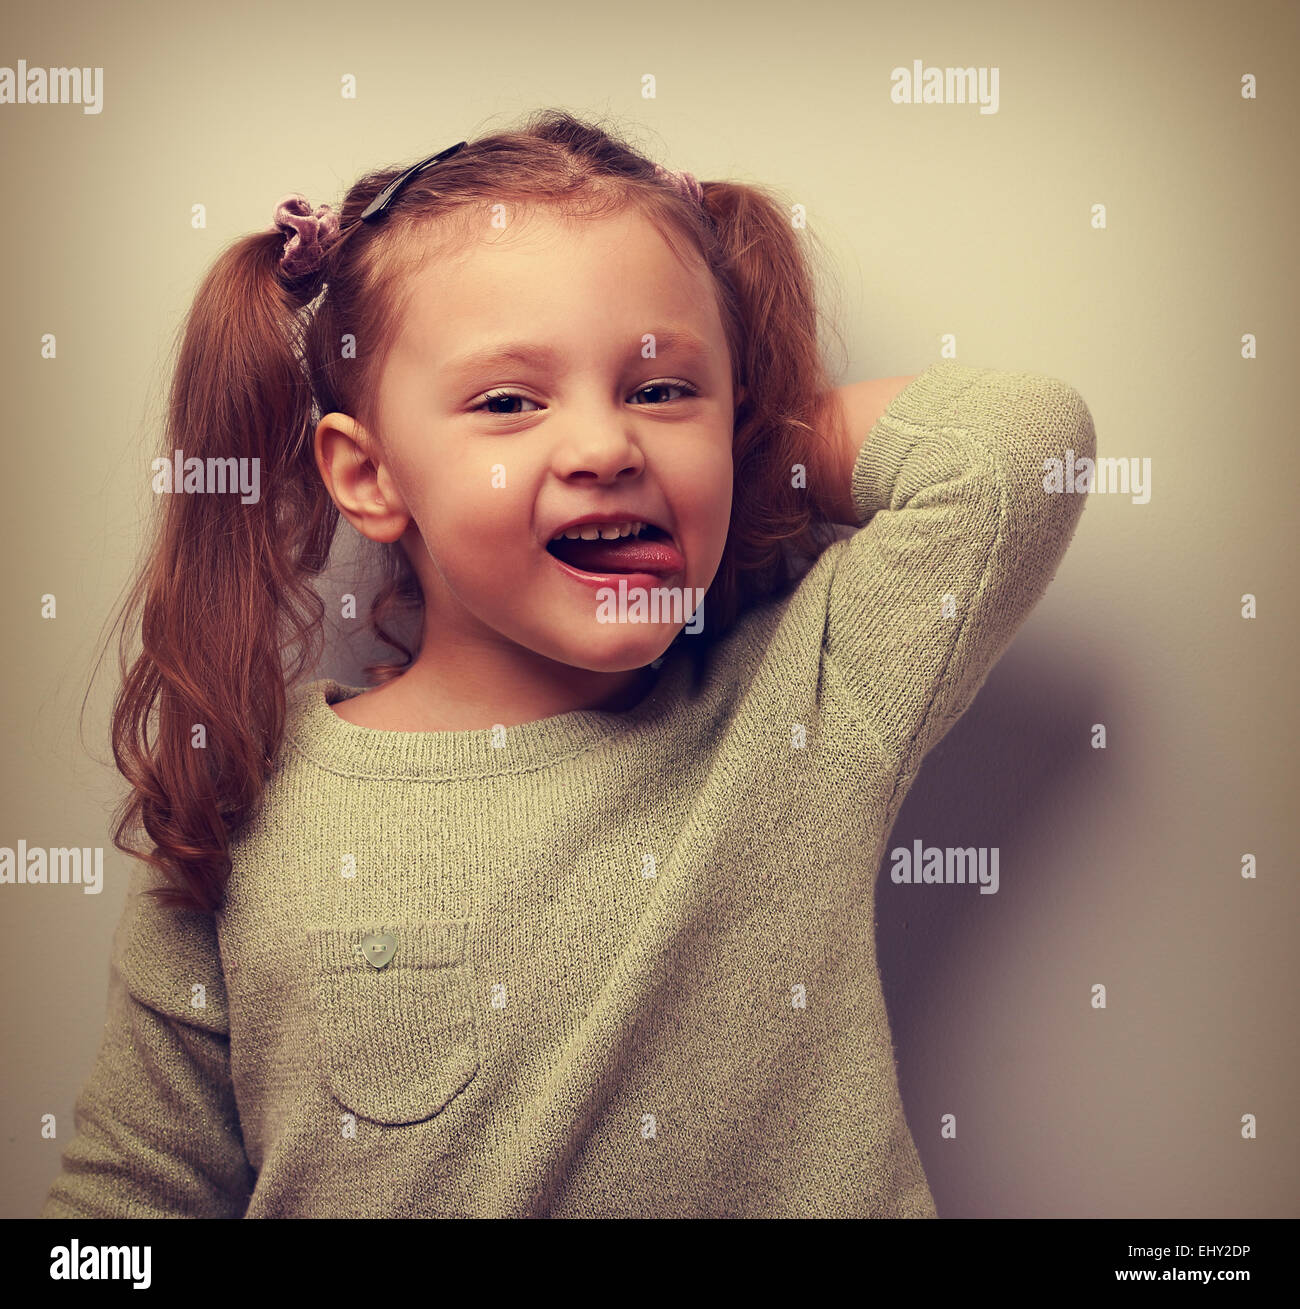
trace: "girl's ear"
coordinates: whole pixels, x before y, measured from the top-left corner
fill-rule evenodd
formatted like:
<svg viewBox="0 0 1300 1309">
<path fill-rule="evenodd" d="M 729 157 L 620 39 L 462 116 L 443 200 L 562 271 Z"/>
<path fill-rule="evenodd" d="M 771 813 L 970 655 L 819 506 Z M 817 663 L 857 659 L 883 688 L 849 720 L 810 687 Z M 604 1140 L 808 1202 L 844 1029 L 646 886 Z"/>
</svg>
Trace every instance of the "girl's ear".
<svg viewBox="0 0 1300 1309">
<path fill-rule="evenodd" d="M 328 492 L 341 513 L 364 537 L 383 543 L 395 541 L 403 534 L 411 518 L 385 461 L 381 458 L 377 444 L 353 417 L 339 413 L 329 413 L 321 418 L 314 435 L 314 450 L 317 466 Z"/>
<path fill-rule="evenodd" d="M 741 384 L 738 388 L 734 403 L 734 407 L 739 407 L 744 402 L 747 392 L 745 387 Z"/>
</svg>

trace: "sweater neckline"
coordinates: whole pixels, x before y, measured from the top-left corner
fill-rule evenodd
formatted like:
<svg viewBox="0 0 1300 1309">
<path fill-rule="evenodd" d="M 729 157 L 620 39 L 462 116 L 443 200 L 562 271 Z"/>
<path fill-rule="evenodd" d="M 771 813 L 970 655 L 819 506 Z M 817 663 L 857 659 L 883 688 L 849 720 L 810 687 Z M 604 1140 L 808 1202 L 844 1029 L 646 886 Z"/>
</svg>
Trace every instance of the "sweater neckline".
<svg viewBox="0 0 1300 1309">
<path fill-rule="evenodd" d="M 501 735 L 487 729 L 447 731 L 407 731 L 359 726 L 344 720 L 331 706 L 368 690 L 327 677 L 303 684 L 292 694 L 284 740 L 304 756 L 329 772 L 359 778 L 397 778 L 431 780 L 509 774 L 553 765 L 629 733 L 650 728 L 664 719 L 683 695 L 693 660 L 689 651 L 675 644 L 665 655 L 656 679 L 636 706 L 620 712 L 581 708 L 507 727 Z"/>
</svg>

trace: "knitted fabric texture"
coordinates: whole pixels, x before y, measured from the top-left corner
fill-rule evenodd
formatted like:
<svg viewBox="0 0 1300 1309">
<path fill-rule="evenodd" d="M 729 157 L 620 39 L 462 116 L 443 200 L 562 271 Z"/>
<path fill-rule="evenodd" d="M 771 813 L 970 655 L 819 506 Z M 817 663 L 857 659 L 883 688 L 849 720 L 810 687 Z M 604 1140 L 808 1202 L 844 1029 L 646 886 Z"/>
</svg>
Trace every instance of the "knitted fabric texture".
<svg viewBox="0 0 1300 1309">
<path fill-rule="evenodd" d="M 137 870 L 115 942 L 105 1035 L 43 1216 L 935 1217 L 936 1208 L 902 1103 L 874 945 L 874 886 L 892 824 L 925 756 L 963 712 L 1053 576 L 1076 526 L 1084 496 L 1044 492 L 1044 460 L 1095 455 L 1093 421 L 1080 395 L 1063 381 L 943 362 L 929 368 L 898 393 L 863 443 L 851 477 L 859 530 L 830 546 L 787 594 L 750 610 L 713 649 L 679 642 L 644 700 L 624 713 L 578 710 L 494 732 L 398 732 L 355 727 L 328 706 L 357 690 L 326 679 L 295 688 L 285 743 L 257 818 L 236 837 L 227 908 L 218 919 L 164 910 L 138 895 L 147 873 Z M 393 938 L 392 960 L 378 969 L 358 949 L 373 932 Z M 934 1153 L 939 1124 L 924 1122 L 919 1140 Z"/>
</svg>

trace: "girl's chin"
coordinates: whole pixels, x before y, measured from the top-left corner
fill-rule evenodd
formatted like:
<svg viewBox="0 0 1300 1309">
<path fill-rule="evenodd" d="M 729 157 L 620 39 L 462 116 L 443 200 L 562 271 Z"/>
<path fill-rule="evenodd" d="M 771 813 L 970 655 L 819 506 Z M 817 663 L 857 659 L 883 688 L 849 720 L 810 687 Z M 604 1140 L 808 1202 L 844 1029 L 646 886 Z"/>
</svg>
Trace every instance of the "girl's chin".
<svg viewBox="0 0 1300 1309">
<path fill-rule="evenodd" d="M 559 635 L 559 649 L 554 656 L 570 666 L 601 673 L 629 672 L 646 667 L 666 652 L 679 629 L 663 624 L 643 628 L 634 634 L 627 630 L 613 631 L 594 623 L 589 633 L 569 631 Z"/>
<path fill-rule="evenodd" d="M 605 660 L 593 659 L 591 651 L 574 652 L 573 656 L 562 660 L 571 667 L 580 668 L 593 673 L 608 674 L 630 673 L 646 668 L 663 654 L 664 650 L 657 645 L 636 654 L 629 654 L 614 656 Z"/>
</svg>

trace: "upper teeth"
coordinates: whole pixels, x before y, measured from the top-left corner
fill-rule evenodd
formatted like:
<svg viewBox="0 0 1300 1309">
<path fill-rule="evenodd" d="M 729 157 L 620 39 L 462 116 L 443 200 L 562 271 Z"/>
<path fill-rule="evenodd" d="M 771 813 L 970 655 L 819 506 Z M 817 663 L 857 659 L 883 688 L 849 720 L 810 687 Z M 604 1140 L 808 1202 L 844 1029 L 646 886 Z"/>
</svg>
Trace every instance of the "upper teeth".
<svg viewBox="0 0 1300 1309">
<path fill-rule="evenodd" d="M 618 524 L 599 524 L 589 523 L 570 528 L 556 535 L 552 540 L 565 539 L 582 539 L 587 540 L 604 539 L 611 540 L 632 535 L 638 535 L 646 528 L 647 524 L 635 521 Z"/>
</svg>

